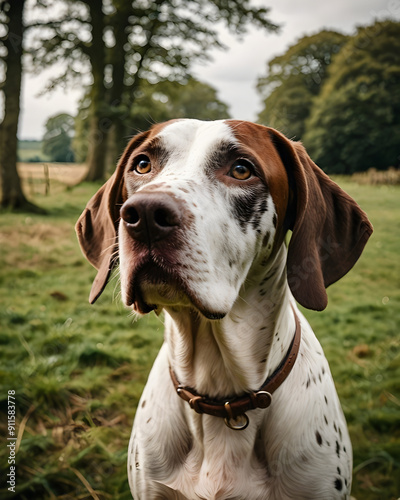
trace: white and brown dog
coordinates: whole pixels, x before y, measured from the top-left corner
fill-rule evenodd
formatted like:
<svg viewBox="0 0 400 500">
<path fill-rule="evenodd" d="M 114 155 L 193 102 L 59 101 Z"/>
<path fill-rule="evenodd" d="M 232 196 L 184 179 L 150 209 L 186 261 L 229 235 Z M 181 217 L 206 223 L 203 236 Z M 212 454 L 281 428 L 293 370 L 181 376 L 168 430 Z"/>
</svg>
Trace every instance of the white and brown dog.
<svg viewBox="0 0 400 500">
<path fill-rule="evenodd" d="M 104 289 L 111 272 L 119 260 L 123 302 L 139 314 L 165 309 L 165 342 L 153 366 L 137 410 L 128 455 L 129 481 L 134 499 L 328 500 L 350 497 L 352 452 L 346 424 L 323 350 L 295 301 L 310 309 L 321 310 L 328 304 L 325 288 L 348 272 L 358 259 L 373 229 L 361 208 L 313 163 L 302 146 L 287 139 L 276 130 L 252 123 L 232 120 L 209 122 L 193 120 L 174 120 L 151 128 L 131 139 L 113 175 L 89 202 L 76 227 L 84 254 L 98 270 L 89 299 L 93 303 Z M 287 250 L 284 240 L 288 229 L 293 231 Z"/>
</svg>

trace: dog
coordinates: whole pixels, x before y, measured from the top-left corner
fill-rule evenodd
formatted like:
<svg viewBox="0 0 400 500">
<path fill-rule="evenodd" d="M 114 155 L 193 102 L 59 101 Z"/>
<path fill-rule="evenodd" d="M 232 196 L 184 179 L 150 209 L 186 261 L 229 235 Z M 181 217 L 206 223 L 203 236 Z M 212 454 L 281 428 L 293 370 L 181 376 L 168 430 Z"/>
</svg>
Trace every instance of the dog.
<svg viewBox="0 0 400 500">
<path fill-rule="evenodd" d="M 289 140 L 277 130 L 249 122 L 228 120 L 210 122 L 182 119 L 154 125 L 151 129 L 135 136 L 126 148 L 113 175 L 92 198 L 75 226 L 83 253 L 98 271 L 89 298 L 92 304 L 102 292 L 114 268 L 119 264 L 123 303 L 141 315 L 153 311 L 165 313 L 165 340 L 151 371 L 136 412 L 128 454 L 128 478 L 134 499 L 324 500 L 350 498 L 353 452 L 345 420 L 326 358 L 313 331 L 296 305 L 296 301 L 306 308 L 321 311 L 327 306 L 326 287 L 343 277 L 356 263 L 373 229 L 358 204 L 315 165 L 301 144 Z M 289 230 L 293 232 L 287 246 L 286 237 Z"/>
</svg>

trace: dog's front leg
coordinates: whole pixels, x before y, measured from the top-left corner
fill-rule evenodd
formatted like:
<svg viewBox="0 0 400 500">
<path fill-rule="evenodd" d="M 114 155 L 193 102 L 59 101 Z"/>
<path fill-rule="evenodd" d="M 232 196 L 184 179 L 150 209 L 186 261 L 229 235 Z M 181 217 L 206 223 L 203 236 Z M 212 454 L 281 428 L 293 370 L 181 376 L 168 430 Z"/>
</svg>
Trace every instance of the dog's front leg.
<svg viewBox="0 0 400 500">
<path fill-rule="evenodd" d="M 167 356 L 167 346 L 164 344 L 153 366 L 141 398 L 138 405 L 128 451 L 128 474 L 130 487 L 135 500 L 153 500 L 157 499 L 178 500 L 188 500 L 185 496 L 166 486 L 176 478 L 191 448 L 192 440 L 182 411 L 183 401 L 177 397 L 169 376 L 169 366 Z"/>
</svg>

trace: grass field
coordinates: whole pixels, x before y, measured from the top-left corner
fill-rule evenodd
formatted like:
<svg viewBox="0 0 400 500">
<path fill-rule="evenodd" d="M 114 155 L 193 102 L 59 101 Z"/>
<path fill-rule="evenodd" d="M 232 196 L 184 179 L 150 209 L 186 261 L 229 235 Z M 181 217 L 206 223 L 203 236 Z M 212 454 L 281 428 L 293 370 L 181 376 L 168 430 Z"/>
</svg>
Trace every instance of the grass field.
<svg viewBox="0 0 400 500">
<path fill-rule="evenodd" d="M 34 201 L 48 210 L 48 215 L 0 213 L 0 367 L 1 443 L 0 456 L 1 476 L 0 497 L 17 499 L 106 499 L 121 500 L 131 498 L 126 477 L 127 446 L 136 405 L 153 360 L 162 341 L 163 324 L 154 314 L 135 322 L 121 305 L 117 280 L 112 281 L 96 305 L 89 306 L 87 299 L 95 271 L 82 257 L 74 233 L 73 225 L 87 201 L 99 186 L 83 184 L 75 188 L 67 188 L 58 180 L 53 180 L 49 196 L 35 194 Z M 360 261 L 349 275 L 329 289 L 329 307 L 322 313 L 305 312 L 323 346 L 331 367 L 349 426 L 354 449 L 354 477 L 353 496 L 358 500 L 392 500 L 400 497 L 400 259 L 400 187 L 360 185 L 342 178 L 337 181 L 355 198 L 368 213 L 376 229 Z M 9 471 L 6 420 L 8 391 L 15 391 L 17 414 L 16 494 L 8 492 L 4 478 Z"/>
<path fill-rule="evenodd" d="M 47 161 L 50 159 L 42 151 L 42 141 L 34 140 L 18 140 L 18 155 L 19 161 L 25 162 L 32 161 L 36 162 L 37 161 Z"/>
</svg>

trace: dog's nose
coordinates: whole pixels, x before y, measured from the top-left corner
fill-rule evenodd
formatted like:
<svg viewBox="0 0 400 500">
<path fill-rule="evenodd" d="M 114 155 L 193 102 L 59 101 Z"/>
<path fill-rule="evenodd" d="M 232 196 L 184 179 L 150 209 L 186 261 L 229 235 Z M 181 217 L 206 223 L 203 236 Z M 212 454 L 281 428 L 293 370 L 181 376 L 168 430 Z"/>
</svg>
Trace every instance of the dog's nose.
<svg viewBox="0 0 400 500">
<path fill-rule="evenodd" d="M 181 212 L 177 203 L 171 196 L 165 193 L 150 193 L 140 192 L 132 195 L 123 205 L 120 212 L 121 217 L 130 236 L 134 239 L 150 245 L 155 242 L 165 238 L 175 231 L 180 224 L 181 220 Z"/>
</svg>

